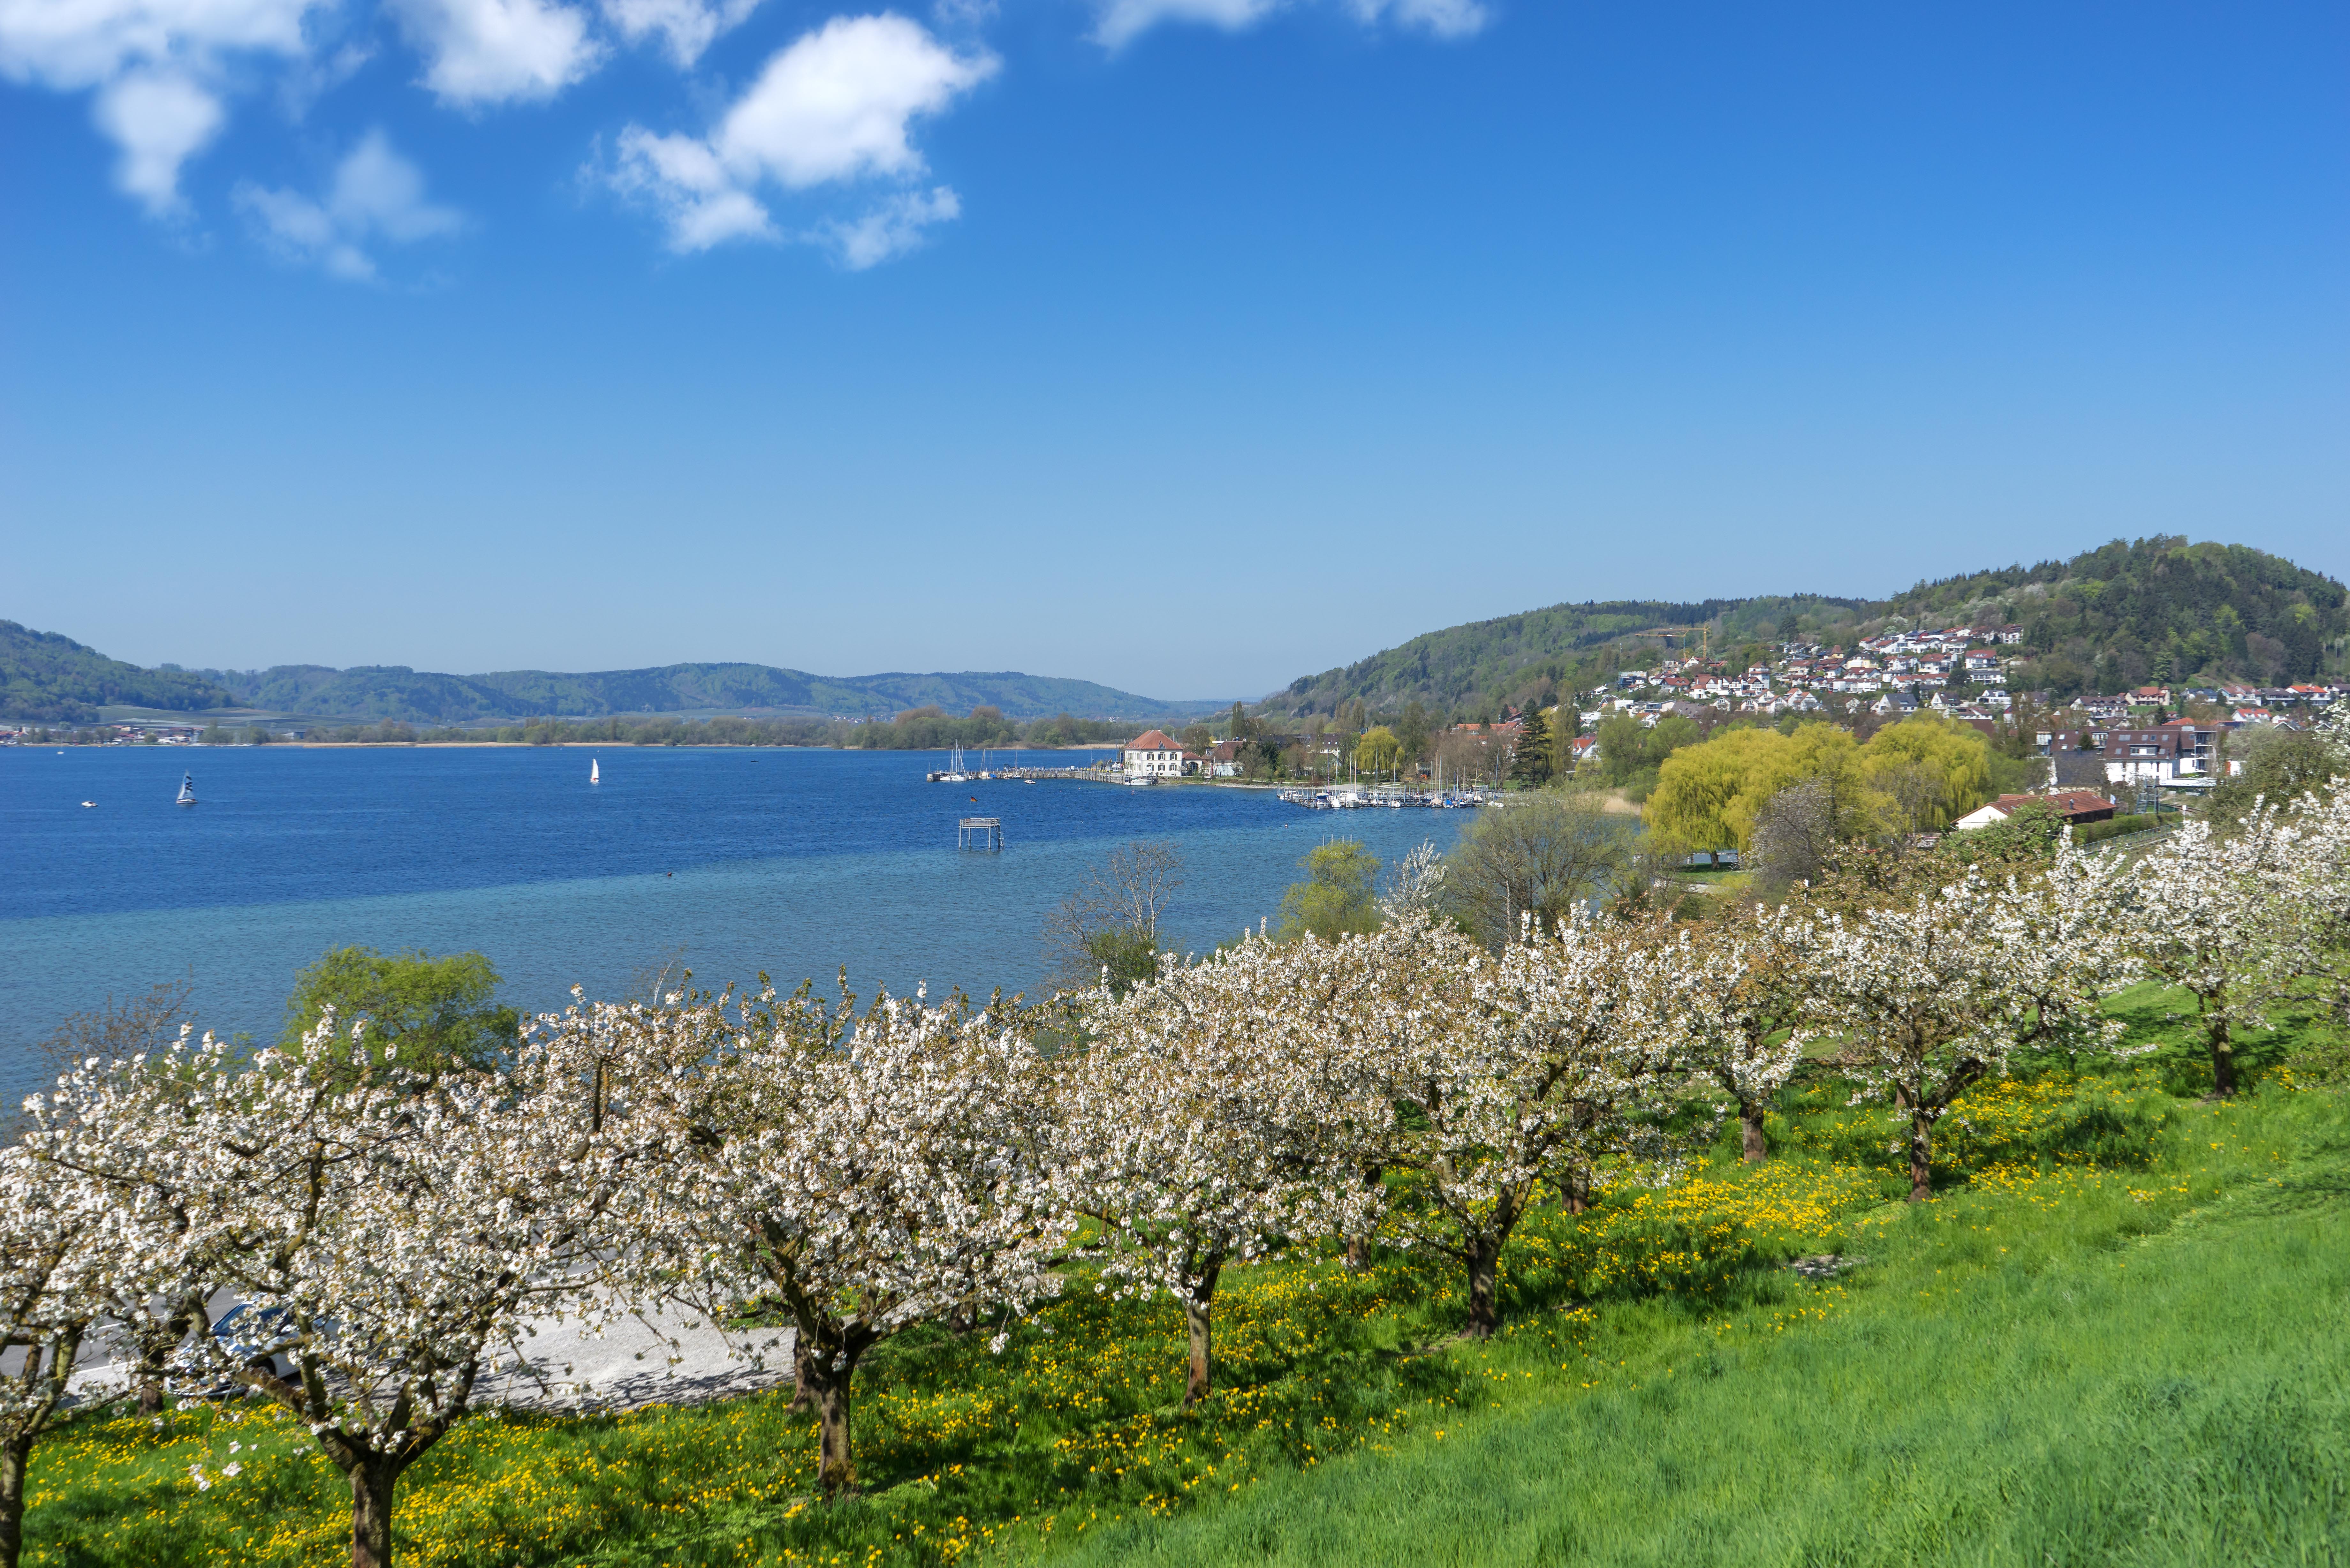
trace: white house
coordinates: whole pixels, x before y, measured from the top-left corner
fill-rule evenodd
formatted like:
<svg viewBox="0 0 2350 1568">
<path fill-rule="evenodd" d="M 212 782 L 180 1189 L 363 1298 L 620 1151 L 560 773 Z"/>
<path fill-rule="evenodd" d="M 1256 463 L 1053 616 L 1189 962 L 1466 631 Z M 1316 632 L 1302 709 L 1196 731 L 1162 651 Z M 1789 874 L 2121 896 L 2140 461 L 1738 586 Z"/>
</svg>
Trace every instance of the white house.
<svg viewBox="0 0 2350 1568">
<path fill-rule="evenodd" d="M 1156 728 L 1144 732 L 1127 743 L 1122 752 L 1124 772 L 1129 776 L 1146 775 L 1180 778 L 1183 774 L 1183 750 L 1180 742 Z"/>
</svg>

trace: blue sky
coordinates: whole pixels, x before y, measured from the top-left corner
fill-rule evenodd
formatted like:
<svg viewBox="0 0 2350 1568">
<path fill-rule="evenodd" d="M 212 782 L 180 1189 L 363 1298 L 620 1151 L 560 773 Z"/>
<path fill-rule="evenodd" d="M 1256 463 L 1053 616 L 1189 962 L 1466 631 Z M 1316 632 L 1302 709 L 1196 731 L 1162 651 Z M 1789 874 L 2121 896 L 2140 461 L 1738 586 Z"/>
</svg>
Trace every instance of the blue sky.
<svg viewBox="0 0 2350 1568">
<path fill-rule="evenodd" d="M 738 658 L 819 670 L 1024 668 L 1171 697 L 1254 694 L 1432 628 L 1572 598 L 1806 590 L 1853 594 L 2158 531 L 2242 541 L 2350 576 L 2350 14 L 2338 5 L 1594 5 L 1500 0 L 953 0 L 889 10 L 756 0 L 0 0 L 0 613 L 142 662 L 586 669 Z"/>
</svg>

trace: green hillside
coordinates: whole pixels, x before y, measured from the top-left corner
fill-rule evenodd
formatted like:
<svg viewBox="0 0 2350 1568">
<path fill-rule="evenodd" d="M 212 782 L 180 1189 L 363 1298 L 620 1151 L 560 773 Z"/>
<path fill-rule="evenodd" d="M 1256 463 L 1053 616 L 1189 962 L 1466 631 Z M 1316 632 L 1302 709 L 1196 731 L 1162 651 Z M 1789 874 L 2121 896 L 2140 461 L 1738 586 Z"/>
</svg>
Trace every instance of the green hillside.
<svg viewBox="0 0 2350 1568">
<path fill-rule="evenodd" d="M 1359 699 L 1375 709 L 1394 706 L 1413 699 L 1449 709 L 1511 686 L 1527 668 L 1565 654 L 1654 628 L 1700 623 L 1715 618 L 1743 601 L 1717 599 L 1697 602 L 1615 601 L 1567 604 L 1429 633 L 1344 668 L 1298 679 L 1267 702 L 1300 711 L 1328 711 L 1343 701 Z"/>
<path fill-rule="evenodd" d="M 229 692 L 198 677 L 172 670 L 150 670 L 109 658 L 58 634 L 33 631 L 13 621 L 0 620 L 0 719 L 56 723 L 95 722 L 99 704 L 124 704 L 184 711 L 225 707 L 233 701 Z"/>
<path fill-rule="evenodd" d="M 1333 712 L 1357 700 L 1373 712 L 1390 712 L 1415 699 L 1440 714 L 1492 711 L 1556 686 L 1586 685 L 1617 669 L 1643 665 L 1661 642 L 1657 628 L 1702 628 L 1715 653 L 1732 658 L 1792 634 L 1824 643 L 1847 643 L 1884 630 L 1929 625 L 2022 625 L 2029 659 L 2017 683 L 2064 696 L 2123 691 L 2147 681 L 2279 685 L 2341 672 L 2350 632 L 2350 596 L 2340 582 L 2251 547 L 2159 536 L 2113 544 L 2073 557 L 1927 582 L 1883 600 L 1782 595 L 1693 602 L 1626 601 L 1567 604 L 1428 633 L 1347 667 L 1300 678 L 1265 700 L 1268 710 L 1289 713 Z"/>
</svg>

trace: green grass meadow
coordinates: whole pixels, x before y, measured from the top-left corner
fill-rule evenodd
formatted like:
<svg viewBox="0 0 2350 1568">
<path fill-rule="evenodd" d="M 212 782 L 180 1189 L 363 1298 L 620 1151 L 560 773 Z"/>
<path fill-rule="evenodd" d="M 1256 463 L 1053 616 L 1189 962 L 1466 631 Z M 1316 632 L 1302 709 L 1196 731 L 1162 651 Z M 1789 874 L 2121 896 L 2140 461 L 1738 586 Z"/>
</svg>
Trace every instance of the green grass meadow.
<svg viewBox="0 0 2350 1568">
<path fill-rule="evenodd" d="M 587 1418 L 483 1417 L 463 1426 L 402 1480 L 396 1529 L 403 1563 L 477 1567 L 1146 1561 L 1156 1563 L 2315 1563 L 2350 1561 L 2350 1109 L 2282 1069 L 2298 1025 L 2248 1045 L 2258 1081 L 2232 1105 L 2204 1104 L 2197 1054 L 2169 1016 L 2178 1001 L 2144 992 L 2116 1002 L 2134 1033 L 2171 1044 L 2125 1073 L 2074 1078 L 2063 1062 L 1975 1092 L 1945 1126 L 1938 1201 L 1908 1207 L 1887 1120 L 1825 1080 L 1783 1096 L 1767 1166 L 1740 1168 L 1732 1147 L 1669 1190 L 1617 1193 L 1586 1216 L 1534 1216 L 1507 1263 L 1504 1333 L 1482 1346 L 1455 1339 L 1461 1281 L 1436 1265 L 1392 1256 L 1359 1274 L 1315 1258 L 1233 1272 L 1219 1294 L 1219 1393 L 1182 1412 L 1182 1324 L 1171 1305 L 1109 1300 L 1081 1276 L 1002 1354 L 927 1329 L 883 1347 L 860 1369 L 855 1426 L 865 1497 L 828 1508 L 814 1500 L 815 1428 L 777 1396 Z M 26 1563 L 77 1568 L 347 1563 L 348 1493 L 300 1432 L 254 1405 L 182 1407 L 157 1422 L 91 1411 L 41 1444 L 32 1466 Z M 1812 1281 L 1782 1265 L 1820 1252 L 1866 1260 L 1835 1279 Z"/>
</svg>

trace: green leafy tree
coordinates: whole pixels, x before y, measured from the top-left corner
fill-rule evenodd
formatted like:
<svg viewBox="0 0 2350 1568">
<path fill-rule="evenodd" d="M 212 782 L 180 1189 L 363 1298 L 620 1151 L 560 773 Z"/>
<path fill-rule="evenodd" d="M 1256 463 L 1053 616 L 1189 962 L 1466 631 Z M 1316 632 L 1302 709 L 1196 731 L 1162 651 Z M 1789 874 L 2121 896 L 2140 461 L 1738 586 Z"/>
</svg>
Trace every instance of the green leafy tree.
<svg viewBox="0 0 2350 1568">
<path fill-rule="evenodd" d="M 1880 730 L 1862 750 L 1863 771 L 1869 784 L 1896 805 L 1901 824 L 1912 831 L 1941 827 L 1987 799 L 1991 779 L 1990 747 L 1980 731 L 1922 713 Z"/>
<path fill-rule="evenodd" d="M 2313 791 L 2330 795 L 2333 780 L 2350 770 L 2350 747 L 2330 733 L 2316 730 L 2247 729 L 2233 739 L 2235 753 L 2243 760 L 2242 772 L 2224 780 L 2211 794 L 2214 813 L 2231 819 L 2241 816 L 2261 798 L 2285 804 Z"/>
<path fill-rule="evenodd" d="M 1399 751 L 1398 737 L 1385 724 L 1371 728 L 1363 734 L 1356 747 L 1356 764 L 1366 776 L 1378 777 L 1396 765 Z"/>
<path fill-rule="evenodd" d="M 1336 840 L 1313 848 L 1297 863 L 1308 877 L 1286 889 L 1280 909 L 1278 932 L 1283 940 L 1295 940 L 1309 933 L 1325 941 L 1373 930 L 1380 924 L 1376 901 L 1376 879 L 1380 864 L 1358 840 Z"/>
<path fill-rule="evenodd" d="M 1431 727 L 1424 704 L 1416 698 L 1407 702 L 1394 728 L 1401 764 L 1408 765 L 1420 762 L 1428 753 Z"/>
<path fill-rule="evenodd" d="M 1530 702 L 1522 716 L 1521 732 L 1513 754 L 1510 776 L 1528 788 L 1535 788 L 1548 783 L 1552 775 L 1554 760 L 1549 727 L 1540 708 Z"/>
<path fill-rule="evenodd" d="M 1503 809 L 1477 813 L 1449 857 L 1440 896 L 1445 911 L 1488 947 L 1497 951 L 1519 936 L 1522 919 L 1531 914 L 1551 928 L 1586 901 L 1619 891 L 1637 876 L 1635 834 L 1624 818 L 1607 815 L 1599 800 L 1588 794 L 1546 791 L 1513 799 Z"/>
<path fill-rule="evenodd" d="M 422 1070 L 494 1067 L 504 1060 L 520 1028 L 520 1012 L 494 1000 L 500 978 L 483 953 L 470 951 L 435 959 L 420 950 L 387 954 L 354 945 L 331 950 L 299 974 L 286 1010 L 284 1037 L 288 1045 L 298 1043 L 331 1006 L 340 1043 L 335 1058 L 354 1074 L 395 1048 L 401 1064 Z M 350 1027 L 362 1020 L 367 1025 L 359 1043 L 351 1042 Z"/>
</svg>

